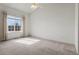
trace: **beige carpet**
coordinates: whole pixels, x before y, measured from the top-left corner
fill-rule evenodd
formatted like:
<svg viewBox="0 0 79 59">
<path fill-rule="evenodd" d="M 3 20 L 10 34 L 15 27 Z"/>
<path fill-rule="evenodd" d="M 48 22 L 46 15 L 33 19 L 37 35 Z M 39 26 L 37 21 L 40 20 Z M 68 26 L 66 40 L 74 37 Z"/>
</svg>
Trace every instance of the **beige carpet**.
<svg viewBox="0 0 79 59">
<path fill-rule="evenodd" d="M 49 40 L 39 39 L 29 37 L 27 38 L 13 39 L 11 40 L 0 42 L 0 55 L 72 55 L 77 53 L 75 53 L 75 49 L 74 45 L 66 44 L 61 43 Z"/>
</svg>

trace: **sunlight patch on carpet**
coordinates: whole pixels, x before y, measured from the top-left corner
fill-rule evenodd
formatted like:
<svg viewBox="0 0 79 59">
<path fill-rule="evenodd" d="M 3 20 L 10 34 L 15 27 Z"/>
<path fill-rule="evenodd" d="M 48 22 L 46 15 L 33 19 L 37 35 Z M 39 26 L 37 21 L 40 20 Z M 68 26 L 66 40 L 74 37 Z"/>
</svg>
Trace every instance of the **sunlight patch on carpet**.
<svg viewBox="0 0 79 59">
<path fill-rule="evenodd" d="M 21 38 L 19 41 L 18 38 L 15 42 L 23 44 L 30 45 L 34 44 L 40 41 L 41 40 L 30 38 Z"/>
</svg>

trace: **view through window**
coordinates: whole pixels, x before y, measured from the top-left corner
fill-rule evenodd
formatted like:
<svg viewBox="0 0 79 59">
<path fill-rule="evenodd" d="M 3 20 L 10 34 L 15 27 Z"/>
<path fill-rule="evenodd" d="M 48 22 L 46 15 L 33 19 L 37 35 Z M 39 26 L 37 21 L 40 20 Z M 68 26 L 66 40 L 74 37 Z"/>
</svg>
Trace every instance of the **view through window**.
<svg viewBox="0 0 79 59">
<path fill-rule="evenodd" d="M 21 31 L 21 18 L 15 17 L 11 17 L 9 16 L 7 20 L 8 27 L 8 31 Z"/>
</svg>

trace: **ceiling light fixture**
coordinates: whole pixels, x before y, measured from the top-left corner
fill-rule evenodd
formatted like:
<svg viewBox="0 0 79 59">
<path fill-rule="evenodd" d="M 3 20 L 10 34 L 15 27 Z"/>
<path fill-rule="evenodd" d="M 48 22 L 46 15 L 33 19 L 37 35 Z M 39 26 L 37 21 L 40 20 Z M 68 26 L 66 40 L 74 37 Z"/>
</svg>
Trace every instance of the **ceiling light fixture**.
<svg viewBox="0 0 79 59">
<path fill-rule="evenodd" d="M 32 9 L 37 9 L 38 7 L 39 6 L 35 3 L 34 2 L 31 6 Z"/>
</svg>

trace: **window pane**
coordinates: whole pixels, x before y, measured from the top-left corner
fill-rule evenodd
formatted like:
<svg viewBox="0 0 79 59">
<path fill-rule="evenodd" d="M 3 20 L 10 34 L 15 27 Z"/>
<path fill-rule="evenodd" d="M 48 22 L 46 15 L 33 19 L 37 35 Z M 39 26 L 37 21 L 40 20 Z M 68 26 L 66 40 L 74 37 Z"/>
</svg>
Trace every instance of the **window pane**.
<svg viewBox="0 0 79 59">
<path fill-rule="evenodd" d="M 8 30 L 11 31 L 11 26 L 8 26 Z"/>
<path fill-rule="evenodd" d="M 15 26 L 15 30 L 18 31 L 18 26 Z"/>
<path fill-rule="evenodd" d="M 18 26 L 18 31 L 22 30 L 21 29 L 21 26 Z"/>
<path fill-rule="evenodd" d="M 11 18 L 8 18 L 8 23 L 7 21 L 8 27 L 9 32 L 10 31 L 14 31 L 14 28 L 15 20 Z"/>
<path fill-rule="evenodd" d="M 21 29 L 21 20 L 19 19 L 17 19 L 15 25 L 15 29 L 16 31 L 20 31 Z"/>
<path fill-rule="evenodd" d="M 12 26 L 12 31 L 14 31 L 14 26 Z"/>
<path fill-rule="evenodd" d="M 13 25 L 14 27 L 15 21 L 14 19 L 9 19 L 8 17 L 8 25 Z"/>
</svg>

